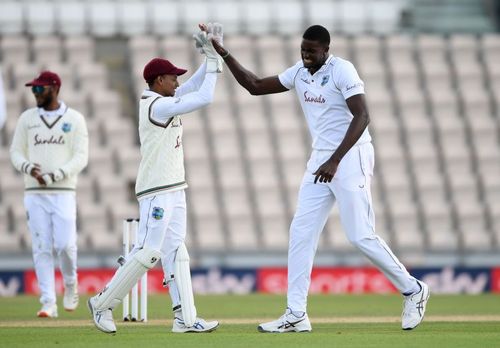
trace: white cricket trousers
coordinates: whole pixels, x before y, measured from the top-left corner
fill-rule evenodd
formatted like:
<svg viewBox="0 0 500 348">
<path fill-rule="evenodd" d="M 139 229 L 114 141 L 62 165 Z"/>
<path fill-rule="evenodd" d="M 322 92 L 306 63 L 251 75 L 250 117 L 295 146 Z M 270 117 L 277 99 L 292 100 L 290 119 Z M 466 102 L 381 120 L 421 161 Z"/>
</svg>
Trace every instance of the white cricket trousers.
<svg viewBox="0 0 500 348">
<path fill-rule="evenodd" d="M 180 305 L 180 299 L 176 285 L 173 280 L 175 256 L 178 248 L 184 242 L 186 234 L 186 202 L 184 189 L 177 191 L 164 193 L 142 199 L 139 203 L 140 207 L 140 218 L 137 239 L 137 244 L 132 251 L 130 255 L 132 255 L 140 249 L 146 246 L 151 249 L 160 250 L 162 254 L 161 260 L 165 278 L 169 288 L 169 292 L 172 299 L 173 307 Z"/>
<path fill-rule="evenodd" d="M 76 223 L 76 198 L 73 192 L 53 194 L 25 194 L 24 199 L 28 225 L 32 238 L 32 251 L 36 275 L 41 295 L 40 300 L 41 304 L 56 304 L 55 280 L 53 250 L 57 256 L 65 287 L 71 285 L 77 281 L 77 246 Z"/>
<path fill-rule="evenodd" d="M 290 227 L 290 232 L 288 262 L 288 307 L 295 311 L 306 311 L 307 305 L 307 299 L 314 256 L 317 249 L 319 237 L 324 227 L 334 203 L 338 203 L 341 223 L 349 241 L 377 266 L 401 293 L 408 293 L 419 289 L 415 279 L 411 276 L 382 239 L 375 234 L 375 222 L 370 187 L 374 164 L 374 151 L 371 142 L 352 147 L 341 161 L 333 180 L 329 183 L 314 183 L 314 172 L 332 155 L 332 151 L 324 151 L 314 150 L 309 161 L 300 187 L 296 211 Z"/>
</svg>

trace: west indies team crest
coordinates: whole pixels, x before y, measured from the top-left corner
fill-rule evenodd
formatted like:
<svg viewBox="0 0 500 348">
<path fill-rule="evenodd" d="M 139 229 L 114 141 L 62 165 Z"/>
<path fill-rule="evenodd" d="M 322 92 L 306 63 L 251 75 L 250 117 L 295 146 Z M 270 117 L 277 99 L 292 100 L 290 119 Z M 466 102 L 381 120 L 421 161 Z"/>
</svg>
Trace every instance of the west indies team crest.
<svg viewBox="0 0 500 348">
<path fill-rule="evenodd" d="M 62 124 L 62 130 L 65 134 L 66 133 L 70 132 L 72 127 L 71 123 L 68 123 L 66 122 Z"/>
<path fill-rule="evenodd" d="M 164 214 L 164 209 L 160 207 L 153 207 L 152 213 L 152 217 L 157 220 L 161 220 L 163 218 Z"/>
<path fill-rule="evenodd" d="M 327 84 L 329 80 L 329 75 L 324 75 L 326 76 L 323 76 L 321 84 L 321 86 L 323 86 Z"/>
</svg>

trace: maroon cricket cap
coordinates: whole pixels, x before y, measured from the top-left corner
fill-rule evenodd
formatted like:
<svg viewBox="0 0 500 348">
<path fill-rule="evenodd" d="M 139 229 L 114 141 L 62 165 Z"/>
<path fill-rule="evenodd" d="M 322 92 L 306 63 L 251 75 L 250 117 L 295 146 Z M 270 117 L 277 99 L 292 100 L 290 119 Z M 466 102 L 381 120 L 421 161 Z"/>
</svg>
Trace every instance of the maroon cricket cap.
<svg viewBox="0 0 500 348">
<path fill-rule="evenodd" d="M 59 76 L 55 73 L 50 71 L 42 71 L 38 77 L 31 81 L 25 84 L 25 86 L 46 86 L 50 85 L 61 86 L 61 80 Z"/>
<path fill-rule="evenodd" d="M 187 70 L 179 68 L 175 66 L 169 61 L 165 59 L 159 58 L 154 58 L 149 62 L 148 62 L 144 68 L 143 75 L 144 79 L 148 82 L 152 81 L 158 76 L 167 74 L 172 75 L 178 75 L 176 76 L 182 75 L 187 72 Z"/>
</svg>

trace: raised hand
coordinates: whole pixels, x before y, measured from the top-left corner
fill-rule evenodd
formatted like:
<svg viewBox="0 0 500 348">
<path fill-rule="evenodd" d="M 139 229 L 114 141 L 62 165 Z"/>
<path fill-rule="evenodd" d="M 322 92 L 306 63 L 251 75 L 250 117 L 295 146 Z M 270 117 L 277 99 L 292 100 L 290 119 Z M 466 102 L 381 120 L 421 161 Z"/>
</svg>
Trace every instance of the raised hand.
<svg viewBox="0 0 500 348">
<path fill-rule="evenodd" d="M 213 38 L 212 40 L 212 44 L 215 50 L 220 56 L 224 58 L 228 56 L 229 54 L 229 53 L 223 46 L 219 44 L 219 42 Z"/>
<path fill-rule="evenodd" d="M 207 72 L 222 72 L 222 60 L 221 58 L 215 49 L 212 42 L 214 39 L 214 34 L 208 31 L 214 29 L 213 25 L 208 26 L 204 24 L 199 24 L 200 31 L 192 36 L 195 41 L 195 45 L 199 51 L 205 54 L 207 58 Z M 218 39 L 222 40 L 222 28 L 218 29 L 219 37 Z"/>
<path fill-rule="evenodd" d="M 219 23 L 209 23 L 208 26 L 208 31 L 210 34 L 211 32 L 213 36 L 212 41 L 216 41 L 219 45 L 223 47 L 223 25 Z"/>
</svg>

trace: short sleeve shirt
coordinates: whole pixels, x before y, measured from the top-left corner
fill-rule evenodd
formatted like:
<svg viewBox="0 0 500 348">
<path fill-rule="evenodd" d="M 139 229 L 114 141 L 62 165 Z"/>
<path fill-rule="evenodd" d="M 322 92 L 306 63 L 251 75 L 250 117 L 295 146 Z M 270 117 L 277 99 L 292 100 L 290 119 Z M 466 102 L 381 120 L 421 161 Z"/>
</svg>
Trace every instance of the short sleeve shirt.
<svg viewBox="0 0 500 348">
<path fill-rule="evenodd" d="M 295 89 L 307 122 L 313 140 L 312 147 L 316 150 L 336 150 L 344 138 L 353 116 L 348 107 L 346 101 L 349 97 L 359 94 L 364 94 L 364 84 L 352 63 L 339 57 L 329 56 L 324 65 L 312 76 L 301 60 L 278 76 L 282 85 L 289 89 Z M 356 144 L 370 142 L 371 138 L 367 128 Z"/>
</svg>

